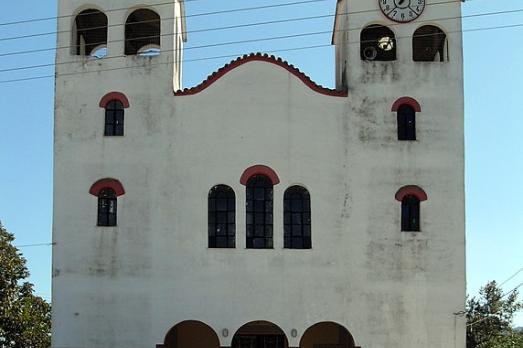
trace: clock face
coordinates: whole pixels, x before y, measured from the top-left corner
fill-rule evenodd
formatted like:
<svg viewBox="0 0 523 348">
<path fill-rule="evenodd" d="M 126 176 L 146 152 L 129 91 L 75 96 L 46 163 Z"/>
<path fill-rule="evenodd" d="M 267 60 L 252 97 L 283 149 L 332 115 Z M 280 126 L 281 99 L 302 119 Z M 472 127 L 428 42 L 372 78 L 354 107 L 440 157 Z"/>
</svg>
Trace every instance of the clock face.
<svg viewBox="0 0 523 348">
<path fill-rule="evenodd" d="M 422 13 L 424 9 L 426 4 L 426 0 L 379 0 L 380 7 L 384 14 L 390 19 L 397 22 L 404 23 L 412 21 L 418 18 Z"/>
</svg>

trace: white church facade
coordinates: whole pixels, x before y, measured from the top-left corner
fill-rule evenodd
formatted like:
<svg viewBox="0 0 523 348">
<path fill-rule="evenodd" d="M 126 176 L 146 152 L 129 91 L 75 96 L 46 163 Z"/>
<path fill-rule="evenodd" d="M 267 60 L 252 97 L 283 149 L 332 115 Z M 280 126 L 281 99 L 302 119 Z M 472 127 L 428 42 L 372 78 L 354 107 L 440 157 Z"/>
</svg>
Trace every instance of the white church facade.
<svg viewBox="0 0 523 348">
<path fill-rule="evenodd" d="M 420 0 L 338 0 L 333 36 L 336 53 L 336 85 L 333 90 L 318 85 L 296 67 L 275 57 L 257 53 L 237 58 L 196 86 L 182 89 L 183 44 L 187 41 L 184 3 L 180 0 L 160 4 L 154 0 L 59 0 L 54 162 L 53 348 L 465 348 L 465 318 L 460 315 L 465 303 L 464 107 L 460 1 Z"/>
</svg>

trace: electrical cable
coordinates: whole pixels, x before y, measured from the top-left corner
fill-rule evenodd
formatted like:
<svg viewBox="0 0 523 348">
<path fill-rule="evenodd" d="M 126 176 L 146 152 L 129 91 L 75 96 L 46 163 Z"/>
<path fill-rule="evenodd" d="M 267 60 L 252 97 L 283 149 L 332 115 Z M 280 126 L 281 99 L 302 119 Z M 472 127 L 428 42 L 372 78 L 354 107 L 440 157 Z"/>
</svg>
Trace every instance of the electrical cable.
<svg viewBox="0 0 523 348">
<path fill-rule="evenodd" d="M 506 280 L 499 285 L 500 287 L 504 285 L 514 278 L 515 277 L 520 273 L 523 271 L 523 268 L 520 268 L 519 270 L 512 275 Z"/>
<path fill-rule="evenodd" d="M 199 33 L 203 32 L 221 30 L 242 28 L 267 24 L 272 24 L 290 22 L 311 19 L 317 19 L 331 17 L 336 17 L 336 14 L 331 14 L 329 15 L 315 16 L 291 19 L 276 20 L 272 21 L 255 23 L 251 23 L 236 25 L 225 27 L 198 29 L 191 31 L 185 31 L 179 33 L 181 35 L 193 33 Z M 0 53 L 0 57 L 24 54 L 50 51 L 75 48 L 78 45 L 66 45 L 68 46 L 51 47 L 31 50 Z M 107 44 L 111 43 L 131 41 L 141 39 L 139 38 L 132 38 L 130 39 L 124 39 L 96 42 L 90 43 L 90 45 L 95 46 Z M 375 9 L 368 10 L 364 10 L 337 14 L 339 16 L 345 16 L 345 15 L 379 11 Z M 494 15 L 515 12 L 521 12 L 522 10 L 510 10 L 508 11 L 491 12 L 487 15 Z M 485 16 L 487 14 L 478 14 L 474 15 L 455 17 L 446 17 L 449 19 L 453 19 L 475 17 Z M 455 2 L 455 0 L 449 0 L 430 4 L 426 6 L 446 4 Z M 159 36 L 161 37 L 177 35 L 178 33 L 169 33 L 141 38 L 151 38 Z M 146 20 L 148 21 L 134 22 L 131 25 L 154 22 L 156 20 Z M 389 27 L 400 25 L 403 23 L 391 23 Z M 17 37 L 13 37 L 9 38 L 0 39 L 0 41 L 5 40 L 13 40 Z M 106 26 L 95 27 L 91 30 L 106 28 Z M 426 20 L 426 22 L 437 20 L 444 20 L 447 18 L 443 18 L 439 19 Z M 123 24 L 114 24 L 107 27 L 125 25 Z M 299 2 L 297 3 L 289 3 L 292 4 L 301 4 L 305 2 Z M 240 10 L 254 9 L 252 8 L 247 8 Z M 63 32 L 68 33 L 71 31 L 69 30 Z M 321 1 L 319 0 L 308 0 L 311 1 Z M 167 19 L 176 19 L 174 17 Z M 357 29 L 348 29 L 352 31 Z"/>
<path fill-rule="evenodd" d="M 131 67 L 127 66 L 123 67 L 86 71 L 58 74 L 37 76 L 17 79 L 4 80 L 0 80 L 0 84 L 10 83 L 57 77 L 64 76 L 81 75 L 81 74 L 105 72 L 110 71 L 141 68 L 144 66 L 133 66 Z M 466 30 L 451 31 L 447 32 L 448 34 L 457 33 L 475 32 L 480 31 L 495 30 L 519 27 L 523 27 L 523 22 L 518 24 L 510 25 L 479 28 L 468 29 Z M 294 50 L 304 50 L 312 47 L 296 47 L 298 48 L 275 50 L 268 50 L 268 52 L 280 52 Z M 146 67 L 151 67 L 170 64 L 174 62 L 165 62 L 163 63 L 150 64 Z M 217 57 L 205 57 L 194 60 L 195 61 L 200 61 L 218 59 Z M 348 44 L 353 44 L 360 43 L 360 41 L 353 42 L 349 42 Z M 400 38 L 405 38 L 414 37 L 411 35 L 409 36 L 398 37 Z M 317 48 L 323 45 L 315 45 L 311 48 Z M 182 60 L 182 62 L 189 62 L 192 60 Z M 276 38 L 268 38 L 264 41 L 274 39 Z M 219 44 L 213 44 L 212 46 L 221 45 Z M 324 44 L 325 47 L 332 45 Z M 300 36 L 304 36 L 306 34 L 299 34 Z M 257 42 L 261 40 L 253 40 Z M 234 55 L 236 58 L 238 55 Z M 224 58 L 222 55 L 220 58 Z"/>
<path fill-rule="evenodd" d="M 36 247 L 43 246 L 53 246 L 57 244 L 55 243 L 37 243 L 35 244 L 18 245 L 14 245 L 14 247 L 19 249 L 20 248 Z"/>
<path fill-rule="evenodd" d="M 223 10 L 210 12 L 199 13 L 191 15 L 187 15 L 180 18 L 189 18 L 201 16 L 215 15 L 219 14 L 237 12 L 271 8 L 290 6 L 309 3 L 331 1 L 329 0 L 304 0 L 295 2 L 261 6 L 244 8 L 239 8 L 227 10 Z M 48 17 L 37 19 L 32 19 L 9 22 L 0 23 L 0 27 L 4 26 L 29 23 L 43 21 L 68 18 L 82 16 L 87 16 L 91 13 L 84 13 L 86 14 L 79 13 L 81 14 L 76 14 Z M 153 6 L 172 5 L 175 3 L 172 1 L 145 5 L 150 7 Z M 102 12 L 105 13 L 120 11 L 128 11 L 129 7 L 121 8 L 105 10 Z M 199 0 L 185 0 L 182 2 L 201 1 Z"/>
<path fill-rule="evenodd" d="M 220 14 L 232 12 L 255 10 L 269 8 L 275 6 L 279 7 L 297 5 L 308 3 L 311 2 L 326 1 L 328 0 L 307 0 L 309 1 L 304 1 L 280 4 L 276 5 L 270 5 L 259 7 L 243 8 L 211 12 L 188 15 L 177 17 L 172 17 L 160 18 L 160 21 L 174 20 L 180 18 L 187 18 L 210 15 Z M 52 35 L 57 34 L 68 33 L 72 30 L 63 30 L 61 31 L 56 31 L 23 35 L 21 36 L 17 36 L 0 38 L 0 41 L 5 41 L 29 38 Z M 91 27 L 82 29 L 83 32 L 127 25 L 127 23 L 119 23 L 115 24 L 108 24 L 110 25 Z M 337 14 L 339 15 L 358 14 L 381 11 L 378 9 L 369 9 L 365 10 L 355 11 L 348 13 Z M 452 3 L 456 0 L 447 0 L 439 2 L 427 4 L 426 6 L 431 6 Z M 158 22 L 155 18 L 154 20 L 148 20 L 132 22 L 130 25 Z M 313 16 L 308 18 L 336 17 L 336 13 L 331 15 L 319 16 Z M 185 34 L 197 32 L 208 31 L 207 30 L 198 30 L 182 32 L 182 34 Z M 81 13 L 76 16 L 93 14 L 92 13 L 86 14 L 81 14 Z M 500 14 L 506 12 L 500 10 Z M 68 47 L 74 47 L 77 45 L 72 45 Z M 210 31 L 215 29 L 210 29 Z M 106 43 L 104 42 L 99 44 Z"/>
<path fill-rule="evenodd" d="M 523 282 L 521 283 L 510 291 L 504 294 L 499 298 L 502 299 L 508 296 L 516 291 L 522 286 L 523 286 Z M 467 327 L 471 327 L 481 322 L 482 322 L 491 318 L 491 316 L 488 316 L 481 319 L 475 321 L 466 325 Z"/>
<path fill-rule="evenodd" d="M 266 41 L 317 35 L 330 34 L 334 31 L 330 30 L 328 31 L 324 31 L 307 33 L 281 36 L 237 41 L 219 43 L 188 47 L 184 48 L 184 51 L 198 49 L 237 44 L 250 43 L 260 41 Z M 418 22 L 420 23 L 458 19 L 463 19 L 511 13 L 523 12 L 523 9 L 515 9 L 508 11 L 494 12 L 480 13 L 457 17 L 445 17 Z M 67 62 L 56 62 L 52 63 L 2 69 L 1 68 L 0 73 L 38 68 L 77 63 L 79 61 L 69 61 Z M 270 21 L 246 24 L 240 26 L 251 26 L 269 24 L 280 22 L 280 20 L 275 21 Z M 116 56 L 109 56 L 100 59 L 106 60 L 126 57 L 126 55 L 118 55 Z M 285 21 L 304 20 L 315 17 L 303 17 L 301 18 L 281 20 Z M 12 53 L 8 53 L 0 54 L 0 57 L 13 54 L 19 54 L 19 52 L 14 52 Z M 363 27 L 359 28 L 350 28 L 344 31 L 362 30 Z M 223 28 L 207 29 L 205 30 L 216 30 L 227 29 L 231 27 L 221 27 Z M 141 38 L 126 39 L 129 40 L 136 40 L 152 37 L 139 37 Z M 162 36 L 174 35 L 174 33 L 160 35 Z M 177 50 L 166 50 L 162 52 L 172 52 Z M 118 41 L 127 41 L 125 40 L 115 40 Z M 361 41 L 357 43 L 362 43 Z"/>
<path fill-rule="evenodd" d="M 523 287 L 523 282 L 521 283 L 511 290 L 503 295 L 501 298 L 504 298 L 518 290 L 522 285 Z"/>
</svg>

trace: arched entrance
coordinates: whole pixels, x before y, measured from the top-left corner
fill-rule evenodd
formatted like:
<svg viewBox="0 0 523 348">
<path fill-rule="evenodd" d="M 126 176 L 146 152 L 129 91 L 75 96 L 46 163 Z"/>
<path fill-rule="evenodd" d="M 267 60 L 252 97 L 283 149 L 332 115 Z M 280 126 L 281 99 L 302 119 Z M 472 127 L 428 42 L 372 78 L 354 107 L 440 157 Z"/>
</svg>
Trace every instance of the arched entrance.
<svg viewBox="0 0 523 348">
<path fill-rule="evenodd" d="M 300 348 L 315 348 L 319 347 L 326 348 L 356 348 L 353 337 L 345 327 L 333 322 L 321 322 L 309 327 L 304 333 L 300 341 Z"/>
<path fill-rule="evenodd" d="M 231 348 L 288 348 L 288 342 L 284 332 L 275 324 L 265 321 L 253 321 L 242 326 L 234 335 Z"/>
<path fill-rule="evenodd" d="M 157 345 L 157 348 L 219 348 L 220 346 L 219 340 L 217 335 L 213 329 L 204 323 L 197 321 L 190 320 L 188 321 L 184 321 L 174 326 L 167 334 L 163 345 Z"/>
</svg>

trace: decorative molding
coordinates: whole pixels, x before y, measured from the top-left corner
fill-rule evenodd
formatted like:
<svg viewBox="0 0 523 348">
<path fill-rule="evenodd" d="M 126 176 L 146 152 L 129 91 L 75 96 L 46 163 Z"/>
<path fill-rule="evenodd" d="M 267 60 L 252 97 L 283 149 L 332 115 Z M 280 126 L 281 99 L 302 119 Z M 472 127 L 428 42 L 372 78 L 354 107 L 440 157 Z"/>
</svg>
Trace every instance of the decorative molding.
<svg viewBox="0 0 523 348">
<path fill-rule="evenodd" d="M 245 55 L 234 60 L 224 66 L 212 74 L 208 76 L 206 80 L 194 87 L 174 92 L 174 96 L 185 96 L 197 94 L 210 86 L 226 74 L 238 67 L 247 63 L 257 61 L 270 63 L 282 67 L 300 79 L 303 83 L 316 92 L 324 95 L 338 97 L 347 97 L 348 93 L 347 90 L 337 90 L 324 87 L 312 81 L 310 77 L 303 73 L 299 69 L 285 61 L 272 55 L 257 53 L 252 53 L 249 55 Z"/>
<path fill-rule="evenodd" d="M 125 194 L 125 191 L 123 185 L 118 180 L 110 178 L 106 178 L 98 181 L 92 185 L 89 191 L 89 193 L 93 195 L 98 197 L 100 193 L 103 189 L 110 188 L 114 190 L 116 195 L 117 196 L 121 196 Z"/>
<path fill-rule="evenodd" d="M 418 201 L 424 201 L 428 200 L 428 197 L 426 193 L 423 189 L 418 186 L 414 185 L 403 186 L 396 194 L 394 198 L 398 201 L 402 202 L 405 197 L 408 196 L 414 196 L 420 200 Z"/>
<path fill-rule="evenodd" d="M 113 100 L 117 100 L 121 102 L 122 103 L 124 108 L 129 108 L 130 104 L 128 99 L 123 93 L 112 91 L 114 92 L 107 93 L 100 101 L 100 102 L 99 106 L 102 108 L 106 108 L 107 104 L 111 101 Z"/>
<path fill-rule="evenodd" d="M 400 106 L 406 104 L 410 106 L 417 112 L 421 112 L 421 105 L 414 99 L 410 97 L 405 96 L 405 97 L 400 98 L 394 102 L 394 103 L 391 110 L 393 112 L 397 112 Z"/>
<path fill-rule="evenodd" d="M 271 181 L 274 186 L 280 183 L 280 179 L 274 170 L 267 166 L 263 165 L 255 165 L 246 169 L 243 173 L 240 179 L 240 184 L 247 185 L 248 180 L 255 175 L 264 175 L 268 177 Z"/>
</svg>

